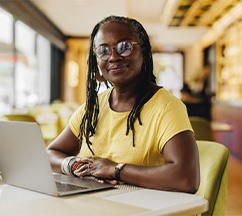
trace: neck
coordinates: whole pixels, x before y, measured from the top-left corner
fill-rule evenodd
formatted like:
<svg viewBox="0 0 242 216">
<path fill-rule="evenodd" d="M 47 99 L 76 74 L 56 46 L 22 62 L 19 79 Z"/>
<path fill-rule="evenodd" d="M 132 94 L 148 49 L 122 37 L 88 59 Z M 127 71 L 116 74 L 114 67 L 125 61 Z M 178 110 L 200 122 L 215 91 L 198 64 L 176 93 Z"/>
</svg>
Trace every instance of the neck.
<svg viewBox="0 0 242 216">
<path fill-rule="evenodd" d="M 133 86 L 125 87 L 115 86 L 112 92 L 109 100 L 110 106 L 113 110 L 121 112 L 131 111 L 134 106 L 135 103 L 137 98 L 140 94 L 144 87 L 144 84 L 140 84 L 142 83 L 140 81 L 137 85 L 137 83 L 132 85 Z"/>
</svg>

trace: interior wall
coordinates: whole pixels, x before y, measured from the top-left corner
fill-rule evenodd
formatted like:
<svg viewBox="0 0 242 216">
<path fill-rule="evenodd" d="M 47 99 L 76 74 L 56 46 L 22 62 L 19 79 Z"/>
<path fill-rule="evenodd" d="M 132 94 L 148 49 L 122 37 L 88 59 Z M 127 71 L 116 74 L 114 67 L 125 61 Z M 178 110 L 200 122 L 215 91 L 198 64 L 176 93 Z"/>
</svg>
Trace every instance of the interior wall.
<svg viewBox="0 0 242 216">
<path fill-rule="evenodd" d="M 89 43 L 89 39 L 83 38 L 85 39 L 69 39 L 66 41 L 67 47 L 65 65 L 65 70 L 63 84 L 63 88 L 62 97 L 64 101 L 69 102 L 76 102 L 81 104 L 85 101 L 86 95 L 86 91 L 87 69 L 87 62 Z"/>
<path fill-rule="evenodd" d="M 190 85 L 192 85 L 194 79 L 201 73 L 203 66 L 203 51 L 199 44 L 195 44 L 193 45 L 188 47 L 184 49 L 184 53 L 185 63 L 184 67 L 185 71 L 184 76 L 184 82 Z"/>
</svg>

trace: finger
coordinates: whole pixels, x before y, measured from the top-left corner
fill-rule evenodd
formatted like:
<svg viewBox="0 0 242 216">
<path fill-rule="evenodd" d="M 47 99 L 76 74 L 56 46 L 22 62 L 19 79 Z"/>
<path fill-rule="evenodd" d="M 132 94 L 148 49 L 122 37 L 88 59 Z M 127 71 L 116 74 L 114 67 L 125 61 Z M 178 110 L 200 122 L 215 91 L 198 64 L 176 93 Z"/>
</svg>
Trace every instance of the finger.
<svg viewBox="0 0 242 216">
<path fill-rule="evenodd" d="M 75 169 L 73 173 L 76 175 L 80 176 L 80 174 L 87 172 L 89 165 L 89 164 L 84 163 L 86 164 L 80 163 L 76 169 Z"/>
<path fill-rule="evenodd" d="M 95 171 L 94 169 L 90 167 L 90 164 L 86 164 L 82 166 L 83 167 L 78 170 L 74 172 L 75 175 L 80 177 L 89 176 L 94 176 L 94 171 Z"/>
<path fill-rule="evenodd" d="M 122 181 L 118 181 L 114 179 L 112 180 L 104 180 L 108 183 L 114 185 L 121 185 L 126 184 Z"/>
<path fill-rule="evenodd" d="M 87 173 L 90 175 L 95 177 L 95 169 L 96 171 L 95 167 L 92 167 L 92 164 L 89 164 L 89 166 L 87 170 Z"/>
<path fill-rule="evenodd" d="M 89 172 L 90 170 L 90 164 L 89 163 L 85 163 L 83 166 L 84 168 L 83 172 Z"/>
<path fill-rule="evenodd" d="M 120 185 L 124 185 L 126 183 L 122 181 L 118 181 L 119 186 Z"/>
<path fill-rule="evenodd" d="M 117 185 L 118 183 L 118 181 L 116 180 L 107 180 L 106 178 L 105 182 L 110 184 L 113 185 Z"/>
<path fill-rule="evenodd" d="M 97 180 L 96 181 L 103 184 L 104 182 L 105 184 L 105 181 L 101 179 L 96 178 L 93 180 Z"/>
<path fill-rule="evenodd" d="M 78 158 L 77 160 L 78 162 L 87 163 L 93 163 L 94 161 L 94 159 L 92 158 Z"/>
<path fill-rule="evenodd" d="M 85 163 L 85 169 L 81 172 L 84 174 L 89 175 L 93 175 L 93 174 L 95 170 L 92 166 L 91 168 L 91 164 L 87 163 L 86 165 Z"/>
</svg>

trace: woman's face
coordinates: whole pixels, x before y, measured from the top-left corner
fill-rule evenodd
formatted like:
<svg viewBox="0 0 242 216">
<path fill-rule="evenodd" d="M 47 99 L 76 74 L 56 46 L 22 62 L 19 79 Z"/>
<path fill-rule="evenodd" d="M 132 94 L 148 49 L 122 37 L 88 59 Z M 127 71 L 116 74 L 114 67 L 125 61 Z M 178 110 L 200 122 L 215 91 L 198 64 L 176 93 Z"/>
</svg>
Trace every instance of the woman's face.
<svg viewBox="0 0 242 216">
<path fill-rule="evenodd" d="M 134 34 L 129 26 L 121 23 L 114 22 L 112 23 L 108 23 L 101 26 L 95 37 L 94 42 L 94 49 L 102 45 L 106 45 L 111 49 L 111 53 L 110 57 L 106 60 L 102 60 L 97 57 L 97 62 L 100 69 L 103 75 L 103 77 L 115 86 L 126 85 L 131 84 L 139 79 L 136 78 L 140 77 L 143 60 L 142 55 L 141 48 L 139 44 L 134 44 L 132 52 L 127 56 L 122 56 L 118 54 L 115 48 L 118 43 L 122 41 L 135 42 L 139 43 L 138 39 Z"/>
</svg>

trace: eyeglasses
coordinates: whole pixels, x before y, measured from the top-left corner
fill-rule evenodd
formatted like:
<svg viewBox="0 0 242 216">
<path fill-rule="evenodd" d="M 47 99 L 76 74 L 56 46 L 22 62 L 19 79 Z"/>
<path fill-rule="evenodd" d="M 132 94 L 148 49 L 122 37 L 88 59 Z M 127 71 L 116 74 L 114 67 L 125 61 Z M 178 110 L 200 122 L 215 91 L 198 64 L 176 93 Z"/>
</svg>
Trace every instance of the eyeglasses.
<svg viewBox="0 0 242 216">
<path fill-rule="evenodd" d="M 97 57 L 101 60 L 108 60 L 112 54 L 112 50 L 115 49 L 119 56 L 125 57 L 129 56 L 132 52 L 133 48 L 133 45 L 137 45 L 138 43 L 139 42 L 122 41 L 118 43 L 117 43 L 114 48 L 112 48 L 108 45 L 104 44 L 99 46 L 95 48 L 94 47 L 94 52 Z"/>
</svg>

